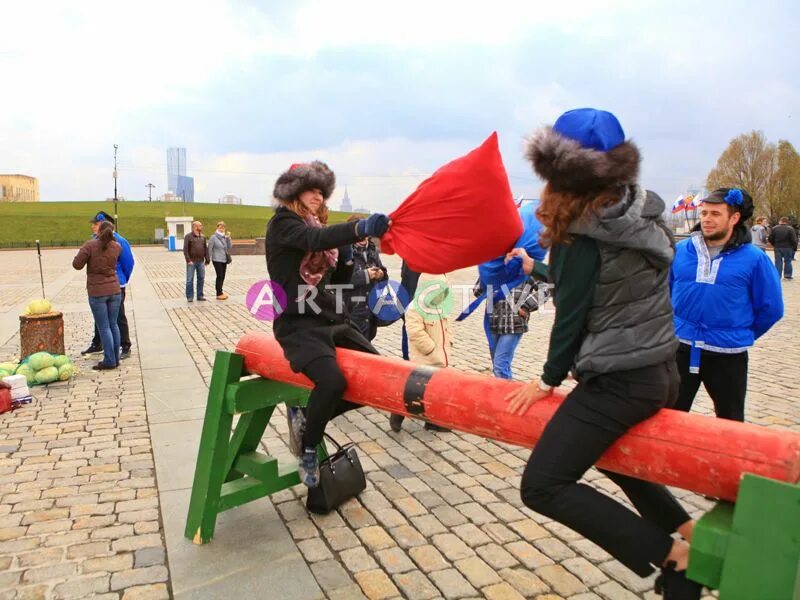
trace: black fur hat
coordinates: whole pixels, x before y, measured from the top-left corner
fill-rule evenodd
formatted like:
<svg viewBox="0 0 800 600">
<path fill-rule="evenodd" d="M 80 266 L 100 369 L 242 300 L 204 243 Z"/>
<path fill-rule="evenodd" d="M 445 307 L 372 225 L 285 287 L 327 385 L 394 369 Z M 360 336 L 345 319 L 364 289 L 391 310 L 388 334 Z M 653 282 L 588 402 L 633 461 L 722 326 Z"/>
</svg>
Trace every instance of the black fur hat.
<svg viewBox="0 0 800 600">
<path fill-rule="evenodd" d="M 545 127 L 535 132 L 527 140 L 525 155 L 532 163 L 534 171 L 542 178 L 548 182 L 553 191 L 584 195 L 596 193 L 622 185 L 630 185 L 637 181 L 639 172 L 640 154 L 635 144 L 628 140 L 607 151 L 601 151 L 588 147 L 582 146 L 580 142 L 559 133 L 552 127 Z"/>
<path fill-rule="evenodd" d="M 336 182 L 334 172 L 324 163 L 320 161 L 314 161 L 310 163 L 300 163 L 294 164 L 277 179 L 273 193 L 274 198 L 281 201 L 290 202 L 297 199 L 302 192 L 313 189 L 319 189 L 322 193 L 324 199 L 328 199 L 333 192 Z"/>
</svg>

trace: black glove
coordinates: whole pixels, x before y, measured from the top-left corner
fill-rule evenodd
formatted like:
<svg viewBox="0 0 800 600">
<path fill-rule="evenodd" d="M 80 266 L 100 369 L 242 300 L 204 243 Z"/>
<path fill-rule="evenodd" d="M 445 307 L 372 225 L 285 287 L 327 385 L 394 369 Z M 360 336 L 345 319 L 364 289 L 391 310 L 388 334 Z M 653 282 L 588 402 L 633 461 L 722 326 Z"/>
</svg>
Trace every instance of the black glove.
<svg viewBox="0 0 800 600">
<path fill-rule="evenodd" d="M 362 219 L 357 222 L 356 229 L 357 234 L 361 237 L 380 237 L 385 234 L 389 227 L 389 220 L 387 216 L 383 214 L 377 213 L 371 215 L 366 219 Z"/>
</svg>

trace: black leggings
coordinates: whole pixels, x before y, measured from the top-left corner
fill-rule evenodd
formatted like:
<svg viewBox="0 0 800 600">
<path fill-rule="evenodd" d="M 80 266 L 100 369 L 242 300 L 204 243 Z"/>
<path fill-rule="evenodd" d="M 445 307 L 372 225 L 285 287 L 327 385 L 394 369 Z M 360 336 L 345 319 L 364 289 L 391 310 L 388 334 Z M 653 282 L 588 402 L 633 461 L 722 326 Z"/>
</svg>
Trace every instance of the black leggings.
<svg viewBox="0 0 800 600">
<path fill-rule="evenodd" d="M 701 381 L 713 401 L 716 417 L 743 422 L 748 370 L 748 352 L 730 354 L 701 351 L 700 368 L 699 373 L 689 373 L 690 347 L 681 343 L 676 358 L 681 381 L 680 392 L 675 408 L 686 412 L 690 411 Z"/>
<path fill-rule="evenodd" d="M 670 534 L 691 518 L 665 487 L 627 476 L 601 471 L 622 488 L 641 516 L 605 494 L 578 481 L 611 445 L 633 426 L 673 403 L 677 394 L 678 378 L 674 361 L 661 365 L 600 375 L 579 384 L 567 397 L 545 428 L 529 459 L 522 478 L 521 497 L 526 506 L 569 527 L 600 546 L 641 577 L 653 572 L 652 564 L 661 565 L 671 549 L 673 540 Z"/>
<path fill-rule="evenodd" d="M 322 441 L 325 428 L 331 419 L 347 411 L 361 407 L 358 405 L 345 401 L 342 397 L 346 387 L 346 381 L 334 357 L 322 356 L 311 361 L 302 369 L 302 373 L 308 377 L 315 385 L 309 396 L 306 413 L 306 428 L 303 438 L 303 447 L 315 447 Z M 349 325 L 334 327 L 332 338 L 335 346 L 374 354 L 378 354 L 377 350 L 357 331 Z"/>
<path fill-rule="evenodd" d="M 227 262 L 212 261 L 216 274 L 216 280 L 215 284 L 216 290 L 216 295 L 220 297 L 223 293 L 223 286 L 226 274 L 227 266 Z"/>
</svg>

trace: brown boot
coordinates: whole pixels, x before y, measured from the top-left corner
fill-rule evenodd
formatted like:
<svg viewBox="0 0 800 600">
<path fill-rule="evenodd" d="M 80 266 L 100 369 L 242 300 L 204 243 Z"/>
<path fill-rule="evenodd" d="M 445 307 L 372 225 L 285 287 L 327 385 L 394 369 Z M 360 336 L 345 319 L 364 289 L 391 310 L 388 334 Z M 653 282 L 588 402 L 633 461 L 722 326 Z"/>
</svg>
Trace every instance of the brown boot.
<svg viewBox="0 0 800 600">
<path fill-rule="evenodd" d="M 225 300 L 229 298 L 229 295 L 223 292 L 223 293 L 217 296 L 217 300 Z"/>
</svg>

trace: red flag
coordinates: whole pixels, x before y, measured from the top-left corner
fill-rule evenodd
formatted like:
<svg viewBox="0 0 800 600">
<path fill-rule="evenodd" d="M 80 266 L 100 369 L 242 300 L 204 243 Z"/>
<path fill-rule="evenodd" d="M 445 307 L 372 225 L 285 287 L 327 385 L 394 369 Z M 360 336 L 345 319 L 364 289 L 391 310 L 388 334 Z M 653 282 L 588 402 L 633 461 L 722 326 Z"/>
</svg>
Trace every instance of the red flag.
<svg viewBox="0 0 800 600">
<path fill-rule="evenodd" d="M 400 255 L 413 271 L 440 274 L 486 262 L 510 250 L 524 229 L 516 207 L 499 150 L 496 131 L 480 146 L 466 155 L 443 166 L 427 179 L 390 215 L 392 225 L 389 231 L 381 240 L 381 252 Z"/>
</svg>

